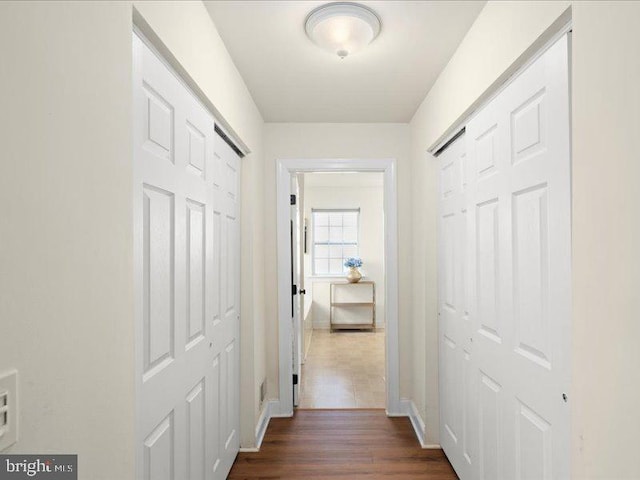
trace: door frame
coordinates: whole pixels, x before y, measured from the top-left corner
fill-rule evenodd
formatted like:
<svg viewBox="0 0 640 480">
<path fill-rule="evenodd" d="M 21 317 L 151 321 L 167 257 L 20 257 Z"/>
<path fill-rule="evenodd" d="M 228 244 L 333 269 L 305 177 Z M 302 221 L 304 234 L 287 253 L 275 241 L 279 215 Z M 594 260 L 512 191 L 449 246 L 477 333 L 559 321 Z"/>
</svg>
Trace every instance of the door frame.
<svg viewBox="0 0 640 480">
<path fill-rule="evenodd" d="M 293 334 L 291 323 L 290 276 L 291 268 L 290 249 L 290 178 L 292 174 L 309 172 L 381 172 L 384 177 L 384 240 L 385 290 L 385 345 L 386 413 L 390 416 L 406 415 L 401 406 L 399 385 L 398 276 L 398 211 L 397 188 L 397 159 L 324 159 L 279 159 L 276 166 L 277 186 L 277 269 L 278 303 L 279 395 L 278 405 L 276 409 L 279 416 L 293 416 L 292 349 L 291 339 Z"/>
</svg>

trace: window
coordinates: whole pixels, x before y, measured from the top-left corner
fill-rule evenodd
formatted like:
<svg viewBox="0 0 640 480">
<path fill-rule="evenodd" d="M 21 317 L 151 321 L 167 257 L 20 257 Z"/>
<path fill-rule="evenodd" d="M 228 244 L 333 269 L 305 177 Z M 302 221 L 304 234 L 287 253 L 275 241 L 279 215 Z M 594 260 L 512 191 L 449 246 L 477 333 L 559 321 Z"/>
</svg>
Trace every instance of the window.
<svg viewBox="0 0 640 480">
<path fill-rule="evenodd" d="M 313 210 L 312 211 L 313 231 L 313 275 L 341 275 L 347 270 L 344 264 L 345 258 L 358 256 L 358 228 L 359 210 Z"/>
</svg>

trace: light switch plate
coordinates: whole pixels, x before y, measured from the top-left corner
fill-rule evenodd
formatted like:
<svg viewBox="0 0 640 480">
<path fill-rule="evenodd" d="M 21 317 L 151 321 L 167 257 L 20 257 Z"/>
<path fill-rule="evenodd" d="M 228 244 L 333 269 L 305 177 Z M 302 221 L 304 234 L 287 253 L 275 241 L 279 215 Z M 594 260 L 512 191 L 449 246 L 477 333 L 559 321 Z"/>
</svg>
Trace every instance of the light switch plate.
<svg viewBox="0 0 640 480">
<path fill-rule="evenodd" d="M 18 436 L 18 418 L 17 371 L 13 370 L 0 375 L 0 452 L 17 442 Z"/>
</svg>

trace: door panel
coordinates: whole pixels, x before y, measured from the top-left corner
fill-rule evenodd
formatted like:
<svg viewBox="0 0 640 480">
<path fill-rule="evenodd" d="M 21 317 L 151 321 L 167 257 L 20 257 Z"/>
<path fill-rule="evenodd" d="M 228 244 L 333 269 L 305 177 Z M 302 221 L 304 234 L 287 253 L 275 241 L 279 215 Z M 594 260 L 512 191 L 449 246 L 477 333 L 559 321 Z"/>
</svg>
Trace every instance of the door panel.
<svg viewBox="0 0 640 480">
<path fill-rule="evenodd" d="M 240 159 L 214 131 L 214 119 L 177 77 L 138 37 L 134 35 L 134 254 L 136 299 L 137 477 L 148 479 L 221 479 L 226 477 L 238 450 L 239 359 L 237 345 L 239 334 L 239 253 L 238 204 Z"/>
<path fill-rule="evenodd" d="M 204 339 L 205 321 L 205 250 L 206 246 L 205 235 L 205 205 L 187 199 L 187 238 L 186 242 L 187 250 L 187 301 L 188 310 L 187 317 L 188 325 L 187 350 L 196 343 Z"/>
<path fill-rule="evenodd" d="M 188 394 L 186 398 L 187 406 L 187 459 L 188 463 L 187 478 L 190 480 L 205 480 L 206 460 L 205 454 L 206 448 L 206 422 L 205 413 L 206 409 L 205 388 L 205 379 L 203 378 L 198 383 Z"/>
<path fill-rule="evenodd" d="M 494 198 L 476 205 L 476 235 L 477 261 L 476 265 L 477 279 L 477 310 L 480 326 L 479 332 L 498 344 L 502 342 L 499 314 L 499 287 L 500 247 L 498 243 L 499 235 L 499 222 L 498 199 Z"/>
<path fill-rule="evenodd" d="M 516 352 L 524 356 L 546 368 L 550 368 L 549 357 L 549 343 L 547 307 L 546 302 L 549 297 L 548 288 L 548 226 L 547 217 L 548 207 L 547 188 L 544 184 L 513 194 L 513 263 L 514 281 L 513 285 Z"/>
<path fill-rule="evenodd" d="M 455 456 L 460 457 L 461 452 L 462 458 L 458 460 L 461 472 L 467 472 L 471 465 L 475 465 L 477 461 L 477 449 L 478 435 L 477 414 L 476 410 L 478 405 L 477 400 L 478 396 L 477 387 L 475 360 L 468 349 L 463 349 L 462 353 L 463 359 L 462 393 L 463 397 L 462 406 L 462 422 L 463 428 L 461 445 Z"/>
<path fill-rule="evenodd" d="M 440 248 L 439 299 L 441 338 L 441 443 L 461 479 L 569 479 L 569 406 L 565 397 L 570 381 L 570 291 L 571 233 L 568 53 L 566 36 L 554 44 L 467 122 L 465 135 L 441 154 Z M 461 187 L 457 189 L 445 172 L 456 162 L 460 163 Z M 458 407 L 457 392 L 451 385 L 463 377 L 462 407 Z M 455 425 L 462 425 L 461 443 L 452 434 Z M 450 251 L 457 249 L 458 267 Z"/>
<path fill-rule="evenodd" d="M 171 411 L 168 416 L 162 419 L 161 421 L 144 440 L 144 464 L 145 480 L 157 479 L 164 480 L 174 479 L 174 464 L 175 460 L 174 453 L 175 449 L 173 417 L 173 411 Z"/>
<path fill-rule="evenodd" d="M 452 400 L 445 406 L 444 427 L 453 444 L 457 444 L 460 432 L 459 423 L 462 418 L 460 410 L 462 400 L 461 393 L 462 386 L 461 369 L 459 363 L 461 359 L 460 350 L 458 346 L 449 336 L 445 335 L 443 341 L 444 352 L 443 359 L 445 363 L 446 372 L 444 384 L 445 386 L 445 394 Z"/>
<path fill-rule="evenodd" d="M 443 216 L 442 225 L 443 250 L 444 262 L 442 274 L 443 278 L 443 295 L 444 305 L 453 312 L 455 312 L 455 303 L 454 296 L 456 271 L 455 264 L 456 225 L 457 217 L 455 213 L 449 213 Z"/>
<path fill-rule="evenodd" d="M 219 355 L 219 395 L 220 405 L 218 410 L 220 433 L 219 445 L 220 451 L 220 472 L 222 476 L 213 478 L 225 478 L 232 465 L 239 448 L 239 416 L 240 390 L 239 377 L 240 373 L 239 340 L 239 329 L 240 311 L 239 307 L 240 283 L 240 227 L 239 223 L 240 167 L 240 158 L 222 138 L 216 135 L 214 143 L 214 160 L 222 166 L 217 170 L 223 173 L 224 180 L 213 189 L 214 210 L 219 209 L 220 226 L 220 247 L 221 251 L 219 272 L 213 267 L 213 275 L 217 280 L 218 298 L 222 299 L 220 309 L 221 320 L 217 321 L 219 317 L 212 320 L 214 352 Z M 215 266 L 216 261 L 212 260 L 211 264 Z"/>
<path fill-rule="evenodd" d="M 479 370 L 480 378 L 480 429 L 480 462 L 479 466 L 480 476 L 481 480 L 492 480 L 500 478 L 500 467 L 501 457 L 500 459 L 502 437 L 500 434 L 500 417 L 502 398 L 503 394 L 501 385 L 488 375 Z"/>
<path fill-rule="evenodd" d="M 471 436 L 475 431 L 474 422 L 477 399 L 473 396 L 475 383 L 471 366 L 473 347 L 470 341 L 471 329 L 468 313 L 469 307 L 468 285 L 469 270 L 465 260 L 468 256 L 468 216 L 465 201 L 468 169 L 469 165 L 464 150 L 464 135 L 451 145 L 440 157 L 440 174 L 441 182 L 439 220 L 439 303 L 440 327 L 440 366 L 441 418 L 440 441 L 451 462 L 459 473 L 475 461 L 474 445 Z"/>
<path fill-rule="evenodd" d="M 520 402 L 518 409 L 516 445 L 516 454 L 517 478 L 531 480 L 544 479 L 548 479 L 552 478 L 551 473 L 552 469 L 551 460 L 551 437 L 550 424 L 527 406 Z"/>
<path fill-rule="evenodd" d="M 175 262 L 173 245 L 174 233 L 174 195 L 169 192 L 149 186 L 143 186 L 143 270 L 144 274 L 143 285 L 144 309 L 143 313 L 144 357 L 144 375 L 146 380 L 157 374 L 174 359 L 174 309 L 175 299 L 173 270 Z"/>
<path fill-rule="evenodd" d="M 208 428 L 206 433 L 207 443 L 210 446 L 207 457 L 207 465 L 213 465 L 213 479 L 221 478 L 222 472 L 221 466 L 222 460 L 222 443 L 221 439 L 222 435 L 222 418 L 221 385 L 220 360 L 220 353 L 213 358 L 211 381 L 207 383 L 209 395 L 206 398 L 210 399 L 206 402 L 206 413 L 208 413 L 208 418 L 206 421 Z"/>
</svg>

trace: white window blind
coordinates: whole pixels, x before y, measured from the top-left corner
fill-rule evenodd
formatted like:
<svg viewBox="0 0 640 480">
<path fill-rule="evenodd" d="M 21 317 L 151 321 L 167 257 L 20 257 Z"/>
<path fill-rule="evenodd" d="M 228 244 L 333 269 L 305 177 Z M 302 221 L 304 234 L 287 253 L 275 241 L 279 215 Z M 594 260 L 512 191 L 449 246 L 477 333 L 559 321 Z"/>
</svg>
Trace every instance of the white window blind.
<svg viewBox="0 0 640 480">
<path fill-rule="evenodd" d="M 344 265 L 345 258 L 358 256 L 358 230 L 359 210 L 313 210 L 312 211 L 313 231 L 313 275 L 342 275 L 347 269 Z"/>
</svg>

